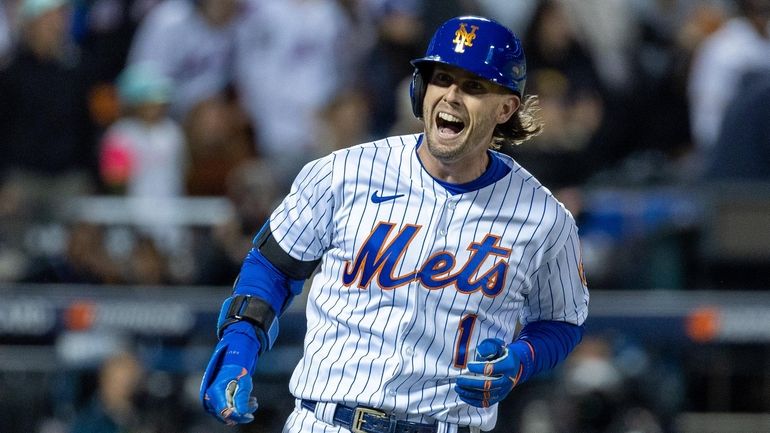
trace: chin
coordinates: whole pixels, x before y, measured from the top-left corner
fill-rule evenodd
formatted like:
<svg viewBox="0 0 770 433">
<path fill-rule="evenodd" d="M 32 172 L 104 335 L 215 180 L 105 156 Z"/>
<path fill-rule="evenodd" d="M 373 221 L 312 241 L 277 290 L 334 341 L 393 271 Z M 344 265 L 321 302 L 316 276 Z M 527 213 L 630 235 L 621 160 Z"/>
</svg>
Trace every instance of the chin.
<svg viewBox="0 0 770 433">
<path fill-rule="evenodd" d="M 463 137 L 458 136 L 448 140 L 444 138 L 434 136 L 430 138 L 426 137 L 426 144 L 431 155 L 437 159 L 445 161 L 451 161 L 459 157 L 463 152 L 466 146 Z"/>
</svg>

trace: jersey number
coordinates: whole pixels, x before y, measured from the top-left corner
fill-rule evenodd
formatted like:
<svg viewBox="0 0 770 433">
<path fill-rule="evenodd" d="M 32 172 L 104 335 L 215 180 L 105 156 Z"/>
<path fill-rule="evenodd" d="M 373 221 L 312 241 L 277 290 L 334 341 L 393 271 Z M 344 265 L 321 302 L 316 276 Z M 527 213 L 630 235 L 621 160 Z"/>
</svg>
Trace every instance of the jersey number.
<svg viewBox="0 0 770 433">
<path fill-rule="evenodd" d="M 468 361 L 467 358 L 470 340 L 477 316 L 473 314 L 467 314 L 460 320 L 458 328 L 458 335 L 455 349 L 454 366 L 458 368 L 462 368 L 466 367 Z"/>
</svg>

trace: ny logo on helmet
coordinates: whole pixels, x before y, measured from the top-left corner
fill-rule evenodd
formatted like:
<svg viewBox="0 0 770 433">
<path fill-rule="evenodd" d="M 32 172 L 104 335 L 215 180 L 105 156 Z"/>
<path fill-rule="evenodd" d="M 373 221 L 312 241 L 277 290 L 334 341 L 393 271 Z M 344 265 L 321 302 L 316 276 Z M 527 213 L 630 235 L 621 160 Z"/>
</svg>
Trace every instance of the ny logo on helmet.
<svg viewBox="0 0 770 433">
<path fill-rule="evenodd" d="M 472 42 L 476 37 L 475 31 L 480 27 L 473 25 L 471 27 L 471 32 L 468 34 L 465 23 L 461 23 L 459 29 L 455 33 L 455 37 L 452 43 L 456 44 L 454 51 L 458 53 L 465 53 L 465 46 L 471 47 L 473 45 Z"/>
</svg>

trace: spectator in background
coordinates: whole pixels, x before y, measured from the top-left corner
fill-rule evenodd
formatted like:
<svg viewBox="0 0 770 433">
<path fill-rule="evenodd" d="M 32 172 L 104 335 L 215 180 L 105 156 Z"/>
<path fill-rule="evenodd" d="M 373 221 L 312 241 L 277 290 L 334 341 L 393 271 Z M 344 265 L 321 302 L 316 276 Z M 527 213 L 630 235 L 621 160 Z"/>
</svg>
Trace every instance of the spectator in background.
<svg viewBox="0 0 770 433">
<path fill-rule="evenodd" d="M 96 168 L 95 140 L 91 136 L 83 77 L 78 55 L 69 35 L 70 15 L 66 0 L 22 0 L 19 6 L 20 39 L 17 48 L 8 64 L 0 72 L 0 154 L 0 182 L 11 182 L 23 189 L 22 197 L 26 204 L 49 205 L 53 201 L 91 190 L 94 184 Z"/>
<path fill-rule="evenodd" d="M 679 140 L 664 133 L 651 142 L 648 131 L 658 131 L 664 124 L 666 129 L 680 121 L 672 113 L 672 107 L 679 108 L 678 101 L 658 90 L 671 82 L 665 80 L 660 85 L 646 81 L 637 56 L 638 51 L 642 44 L 641 14 L 636 6 L 640 3 L 652 9 L 665 7 L 683 1 L 631 0 L 559 0 L 575 29 L 575 38 L 588 56 L 600 86 L 593 90 L 601 97 L 603 115 L 601 124 L 590 140 L 591 154 L 595 159 L 597 171 L 612 170 L 616 164 L 640 149 L 645 151 L 651 147 L 659 148 L 667 146 L 669 140 Z M 666 104 L 659 104 L 660 100 L 667 100 Z"/>
<path fill-rule="evenodd" d="M 187 178 L 187 190 L 189 195 L 200 196 L 221 196 L 227 193 L 226 183 L 229 173 L 242 162 L 253 157 L 256 151 L 253 127 L 238 98 L 231 87 L 225 94 L 202 102 L 193 108 L 187 117 L 184 127 L 190 150 L 190 166 Z"/>
<path fill-rule="evenodd" d="M 16 280 L 26 283 L 56 283 L 102 285 L 166 285 L 176 281 L 169 265 L 170 258 L 159 248 L 156 240 L 144 234 L 141 230 L 135 231 L 131 230 L 118 234 L 103 225 L 85 222 L 74 222 L 68 226 L 64 245 L 61 252 L 49 253 L 39 253 L 29 259 L 21 271 L 25 274 Z M 116 242 L 118 235 L 124 237 Z M 115 243 L 124 243 L 118 247 Z"/>
<path fill-rule="evenodd" d="M 632 179 L 637 183 L 649 183 L 661 181 L 677 181 L 687 176 L 688 158 L 682 158 L 692 151 L 693 146 L 689 121 L 689 107 L 687 94 L 688 78 L 694 50 L 702 40 L 717 29 L 724 20 L 724 7 L 715 2 L 704 2 L 696 0 L 678 0 L 663 2 L 634 1 L 632 4 L 638 27 L 639 41 L 632 51 L 637 69 L 635 78 L 628 87 L 633 91 L 625 107 L 612 107 L 613 119 L 619 111 L 630 116 L 626 129 L 633 130 L 635 134 L 627 134 L 628 151 L 634 155 L 626 160 L 627 166 L 622 175 L 625 179 Z"/>
<path fill-rule="evenodd" d="M 135 238 L 132 246 L 131 253 L 124 269 L 124 280 L 127 284 L 151 286 L 164 285 L 169 285 L 172 281 L 172 276 L 168 264 L 169 257 L 164 254 L 156 240 L 146 235 L 138 234 Z"/>
<path fill-rule="evenodd" d="M 713 150 L 705 179 L 709 181 L 734 180 L 757 181 L 770 181 L 770 70 L 761 70 L 745 74 L 732 103 L 728 106 L 721 129 Z"/>
<path fill-rule="evenodd" d="M 370 138 L 370 105 L 365 93 L 360 89 L 352 87 L 339 92 L 320 112 L 319 116 L 321 123 L 319 130 L 319 148 L 329 152 L 347 147 L 352 143 L 364 142 Z"/>
<path fill-rule="evenodd" d="M 196 283 L 206 285 L 231 285 L 239 273 L 243 258 L 249 252 L 254 235 L 269 217 L 278 197 L 275 182 L 276 175 L 266 160 L 252 159 L 242 163 L 229 173 L 226 184 L 228 198 L 234 206 L 235 212 L 232 218 L 213 228 L 210 234 L 196 250 L 199 255 L 196 259 L 198 272 Z"/>
<path fill-rule="evenodd" d="M 364 81 L 371 95 L 371 100 L 378 102 L 372 106 L 372 135 L 377 136 L 382 135 L 391 128 L 396 120 L 397 100 L 394 90 L 403 78 L 412 74 L 413 69 L 408 61 L 419 56 L 426 47 L 427 43 L 422 16 L 424 2 L 420 0 L 370 0 L 362 2 L 367 4 L 377 37 L 375 42 L 367 59 Z"/>
<path fill-rule="evenodd" d="M 171 114 L 178 122 L 183 122 L 190 110 L 203 101 L 222 95 L 231 79 L 231 69 L 235 26 L 240 0 L 167 0 L 152 9 L 140 25 L 134 37 L 128 59 L 128 64 L 140 63 L 149 61 L 157 64 L 165 75 L 170 77 L 175 87 L 174 97 L 171 101 Z"/>
<path fill-rule="evenodd" d="M 82 52 L 83 62 L 88 78 L 88 102 L 91 119 L 98 131 L 96 135 L 100 135 L 120 116 L 120 108 L 114 81 L 124 68 L 134 34 L 139 24 L 154 6 L 163 0 L 78 0 L 72 2 L 74 11 L 74 23 L 72 32 Z"/>
<path fill-rule="evenodd" d="M 173 198 L 184 195 L 184 180 L 187 149 L 182 129 L 168 114 L 168 106 L 173 94 L 172 83 L 153 63 L 131 65 L 122 72 L 117 81 L 119 96 L 123 110 L 123 117 L 109 128 L 102 139 L 100 153 L 100 171 L 103 183 L 112 191 L 123 193 L 131 197 Z"/>
<path fill-rule="evenodd" d="M 735 0 L 739 14 L 725 23 L 723 27 L 704 40 L 695 52 L 689 79 L 689 90 L 690 114 L 692 133 L 696 148 L 695 172 L 702 171 L 703 162 L 708 158 L 708 153 L 712 151 L 719 136 L 726 108 L 733 101 L 742 77 L 745 73 L 758 68 L 770 68 L 770 0 Z"/>
<path fill-rule="evenodd" d="M 32 257 L 25 276 L 20 279 L 24 282 L 41 283 L 117 284 L 123 282 L 121 267 L 113 259 L 105 247 L 105 227 L 84 222 L 72 224 L 68 229 L 64 250 L 59 254 L 51 256 Z"/>
<path fill-rule="evenodd" d="M 142 384 L 143 378 L 143 368 L 140 362 L 132 353 L 120 353 L 108 358 L 99 369 L 98 388 L 90 403 L 77 416 L 72 426 L 71 433 L 115 433 L 149 431 L 149 426 L 143 426 L 142 421 L 135 403 L 135 398 Z"/>
<path fill-rule="evenodd" d="M 124 68 L 133 37 L 140 23 L 151 10 L 163 0 L 79 0 L 73 2 L 75 16 L 74 35 L 83 53 L 84 61 L 87 65 L 92 80 L 104 83 L 112 83 Z"/>
<path fill-rule="evenodd" d="M 236 53 L 236 89 L 256 131 L 257 152 L 268 161 L 278 178 L 277 187 L 286 193 L 292 179 L 305 163 L 321 154 L 319 142 L 319 113 L 343 86 L 355 86 L 355 78 L 348 75 L 349 71 L 357 71 L 371 37 L 366 34 L 366 13 L 359 4 L 345 8 L 336 0 L 250 0 L 243 21 L 239 24 Z"/>
<path fill-rule="evenodd" d="M 182 197 L 185 193 L 184 187 L 188 151 L 182 129 L 168 114 L 168 104 L 172 100 L 173 90 L 172 83 L 154 63 L 136 63 L 125 69 L 118 78 L 117 83 L 119 96 L 124 112 L 123 116 L 107 130 L 102 140 L 100 152 L 100 171 L 103 182 L 108 189 L 132 198 L 162 200 Z M 154 226 L 144 228 L 144 232 L 153 238 L 158 246 L 171 253 L 178 246 L 182 233 L 179 228 L 160 222 Z"/>
<path fill-rule="evenodd" d="M 602 98 L 602 84 L 594 67 L 592 58 L 582 43 L 563 5 L 557 0 L 542 0 L 535 10 L 532 21 L 523 39 L 528 63 L 528 85 L 539 95 L 541 111 L 545 123 L 549 125 L 545 132 L 534 139 L 530 146 L 503 149 L 512 155 L 558 196 L 558 189 L 581 185 L 596 168 L 602 157 L 593 153 L 592 148 L 597 133 L 603 121 L 604 102 Z"/>
<path fill-rule="evenodd" d="M 638 45 L 639 33 L 638 25 L 634 19 L 634 11 L 631 6 L 632 0 L 557 0 L 562 3 L 567 13 L 574 21 L 575 28 L 580 29 L 579 39 L 590 56 L 603 87 L 615 93 L 625 94 L 633 88 L 632 84 L 633 64 L 632 58 L 634 49 Z"/>
<path fill-rule="evenodd" d="M 167 0 L 153 8 L 137 30 L 129 55 L 128 64 L 154 62 L 172 81 L 175 90 L 170 103 L 170 115 L 182 125 L 189 149 L 190 163 L 186 181 L 187 193 L 191 195 L 224 195 L 224 181 L 229 171 L 243 159 L 252 155 L 254 143 L 250 125 L 238 106 L 238 96 L 232 91 L 235 33 L 245 0 Z M 257 70 L 261 69 L 260 62 L 250 65 Z"/>
</svg>

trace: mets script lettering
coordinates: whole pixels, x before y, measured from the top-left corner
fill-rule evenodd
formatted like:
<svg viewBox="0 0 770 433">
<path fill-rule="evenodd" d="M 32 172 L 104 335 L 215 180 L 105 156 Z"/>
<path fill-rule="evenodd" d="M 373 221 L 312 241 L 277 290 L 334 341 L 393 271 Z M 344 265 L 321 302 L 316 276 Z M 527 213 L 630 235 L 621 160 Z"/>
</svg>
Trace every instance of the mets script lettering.
<svg viewBox="0 0 770 433">
<path fill-rule="evenodd" d="M 455 52 L 464 53 L 465 49 L 465 46 L 471 47 L 473 45 L 472 42 L 476 37 L 476 33 L 475 33 L 479 26 L 472 25 L 470 34 L 467 31 L 465 23 L 461 23 L 459 29 L 455 33 L 455 37 L 453 41 L 455 45 Z"/>
<path fill-rule="evenodd" d="M 422 226 L 406 224 L 389 243 L 388 241 L 395 224 L 386 222 L 380 222 L 366 240 L 353 261 L 346 261 L 343 276 L 343 284 L 348 287 L 357 282 L 359 288 L 366 288 L 376 277 L 377 285 L 384 289 L 392 289 L 418 280 L 421 285 L 431 290 L 440 289 L 453 285 L 460 293 L 469 294 L 480 290 L 484 295 L 494 297 L 501 293 L 508 269 L 507 259 L 511 254 L 511 250 L 499 246 L 500 237 L 488 233 L 481 242 L 472 242 L 467 248 L 471 253 L 466 263 L 459 267 L 453 254 L 445 251 L 437 252 L 423 262 L 419 269 L 400 275 L 394 275 L 409 246 Z M 501 257 L 491 268 L 482 272 L 481 265 L 490 257 Z"/>
</svg>

